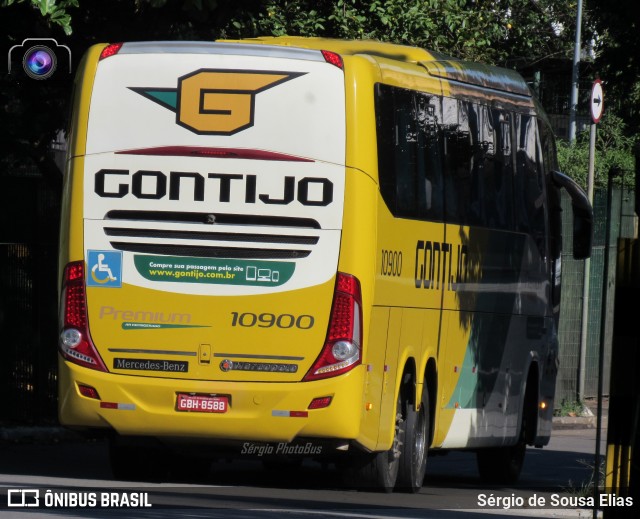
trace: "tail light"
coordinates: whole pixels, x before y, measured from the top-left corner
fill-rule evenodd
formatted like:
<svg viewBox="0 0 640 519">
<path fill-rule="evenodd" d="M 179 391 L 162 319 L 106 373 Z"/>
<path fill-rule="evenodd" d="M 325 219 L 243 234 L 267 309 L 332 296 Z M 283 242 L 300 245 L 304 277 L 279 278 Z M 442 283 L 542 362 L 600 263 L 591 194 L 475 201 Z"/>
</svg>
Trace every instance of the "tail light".
<svg viewBox="0 0 640 519">
<path fill-rule="evenodd" d="M 344 64 L 341 56 L 335 52 L 323 50 L 321 52 L 326 62 L 335 66 L 341 69 L 344 69 Z"/>
<path fill-rule="evenodd" d="M 108 371 L 91 340 L 88 329 L 88 324 L 86 304 L 84 261 L 69 263 L 65 268 L 63 281 L 62 300 L 61 329 L 59 347 L 61 354 L 69 361 L 85 367 L 101 371 Z"/>
<path fill-rule="evenodd" d="M 114 43 L 106 46 L 102 51 L 100 55 L 99 60 L 103 60 L 104 59 L 115 55 L 119 52 L 123 45 L 123 43 Z"/>
<path fill-rule="evenodd" d="M 323 349 L 319 356 L 303 379 L 305 381 L 315 380 L 340 375 L 349 371 L 362 362 L 362 301 L 360 283 L 356 277 L 339 272 L 337 276 L 330 319 L 327 336 Z"/>
</svg>

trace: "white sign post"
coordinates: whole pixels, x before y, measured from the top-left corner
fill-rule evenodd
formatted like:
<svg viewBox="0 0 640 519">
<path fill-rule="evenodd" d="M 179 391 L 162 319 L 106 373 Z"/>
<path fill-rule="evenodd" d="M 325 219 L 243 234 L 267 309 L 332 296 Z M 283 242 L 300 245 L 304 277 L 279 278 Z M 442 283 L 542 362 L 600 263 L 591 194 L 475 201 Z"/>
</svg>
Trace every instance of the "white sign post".
<svg viewBox="0 0 640 519">
<path fill-rule="evenodd" d="M 590 102 L 590 111 L 593 123 L 595 124 L 599 123 L 601 117 L 603 112 L 604 105 L 603 98 L 603 94 L 602 83 L 600 79 L 596 79 L 592 86 Z"/>
<path fill-rule="evenodd" d="M 588 183 L 588 194 L 590 202 L 593 202 L 594 167 L 595 161 L 596 127 L 602 117 L 604 106 L 604 97 L 603 93 L 602 82 L 599 78 L 593 82 L 590 99 L 590 112 L 592 120 L 592 124 L 590 128 L 590 143 L 589 160 Z"/>
<path fill-rule="evenodd" d="M 589 201 L 593 206 L 594 177 L 595 171 L 595 160 L 596 126 L 600 120 L 603 112 L 604 102 L 602 83 L 600 79 L 597 79 L 593 82 L 590 99 L 590 112 L 592 120 L 590 127 L 590 140 L 587 187 L 587 193 Z M 585 396 L 586 367 L 587 345 L 587 333 L 589 321 L 590 259 L 586 258 L 584 265 L 583 300 L 581 337 L 579 367 L 578 395 L 581 402 Z"/>
<path fill-rule="evenodd" d="M 599 122 L 602 116 L 604 107 L 604 97 L 603 93 L 602 82 L 599 78 L 593 82 L 590 99 L 590 112 L 592 120 L 592 124 L 590 128 L 590 143 L 589 160 L 588 183 L 588 194 L 590 202 L 593 203 L 593 193 L 594 175 L 595 155 L 596 133 L 596 126 Z"/>
</svg>

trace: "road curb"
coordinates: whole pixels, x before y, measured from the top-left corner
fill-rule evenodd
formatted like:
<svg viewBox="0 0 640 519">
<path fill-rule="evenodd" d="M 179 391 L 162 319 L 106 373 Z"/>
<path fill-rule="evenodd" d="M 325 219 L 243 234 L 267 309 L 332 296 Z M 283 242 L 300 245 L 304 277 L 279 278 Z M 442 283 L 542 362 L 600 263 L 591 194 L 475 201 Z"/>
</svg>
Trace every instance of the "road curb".
<svg viewBox="0 0 640 519">
<path fill-rule="evenodd" d="M 597 421 L 595 416 L 589 416 L 585 417 L 557 417 L 553 418 L 552 427 L 553 430 L 580 429 L 595 429 L 597 425 Z"/>
</svg>

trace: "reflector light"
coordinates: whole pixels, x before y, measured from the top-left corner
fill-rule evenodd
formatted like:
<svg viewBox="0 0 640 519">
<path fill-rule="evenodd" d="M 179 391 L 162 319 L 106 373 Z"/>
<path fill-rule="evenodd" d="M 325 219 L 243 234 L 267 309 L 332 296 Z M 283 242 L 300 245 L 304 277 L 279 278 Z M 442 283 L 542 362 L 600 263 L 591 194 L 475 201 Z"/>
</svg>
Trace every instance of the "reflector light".
<svg viewBox="0 0 640 519">
<path fill-rule="evenodd" d="M 337 276 L 330 321 L 324 347 L 319 356 L 303 380 L 307 381 L 339 375 L 345 373 L 361 363 L 362 353 L 361 333 L 362 319 L 362 309 L 360 283 L 356 277 L 338 272 Z"/>
<path fill-rule="evenodd" d="M 104 402 L 100 402 L 100 407 L 104 409 L 130 410 L 135 410 L 136 408 L 135 404 L 127 403 Z"/>
<path fill-rule="evenodd" d="M 86 397 L 93 399 L 100 400 L 100 397 L 97 391 L 94 387 L 86 385 L 79 384 L 78 387 L 80 394 Z"/>
<path fill-rule="evenodd" d="M 344 66 L 343 61 L 340 55 L 336 53 L 326 50 L 322 50 L 321 52 L 326 62 L 331 64 L 343 70 Z"/>
<path fill-rule="evenodd" d="M 295 417 L 304 418 L 308 417 L 308 411 L 299 411 L 279 410 L 272 410 L 272 416 L 277 417 Z"/>
<path fill-rule="evenodd" d="M 90 338 L 87 323 L 86 298 L 84 279 L 84 261 L 69 263 L 64 270 L 62 303 L 63 301 L 62 318 L 59 346 L 61 354 L 69 361 L 84 367 L 107 372 L 106 368 Z"/>
<path fill-rule="evenodd" d="M 308 407 L 308 409 L 319 409 L 328 407 L 331 404 L 332 398 L 331 396 L 324 396 L 326 397 L 322 397 L 314 398 L 311 402 Z"/>
<path fill-rule="evenodd" d="M 112 56 L 118 53 L 123 45 L 123 43 L 113 43 L 115 44 L 110 44 L 105 47 L 102 51 L 100 55 L 99 60 L 101 60 Z"/>
</svg>

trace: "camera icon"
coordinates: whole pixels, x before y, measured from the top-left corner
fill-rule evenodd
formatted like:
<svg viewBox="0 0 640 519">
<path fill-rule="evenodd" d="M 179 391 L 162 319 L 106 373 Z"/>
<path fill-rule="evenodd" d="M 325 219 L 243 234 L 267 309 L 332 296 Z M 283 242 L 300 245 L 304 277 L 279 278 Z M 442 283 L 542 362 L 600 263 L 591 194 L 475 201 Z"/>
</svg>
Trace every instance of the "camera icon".
<svg viewBox="0 0 640 519">
<path fill-rule="evenodd" d="M 20 63 L 25 74 L 30 78 L 38 80 L 44 80 L 50 78 L 59 69 L 62 71 L 68 67 L 68 73 L 71 73 L 71 51 L 68 46 L 58 44 L 57 40 L 50 38 L 28 38 L 23 41 L 21 45 L 14 45 L 8 52 L 8 74 L 20 74 L 19 69 L 16 65 Z"/>
</svg>

